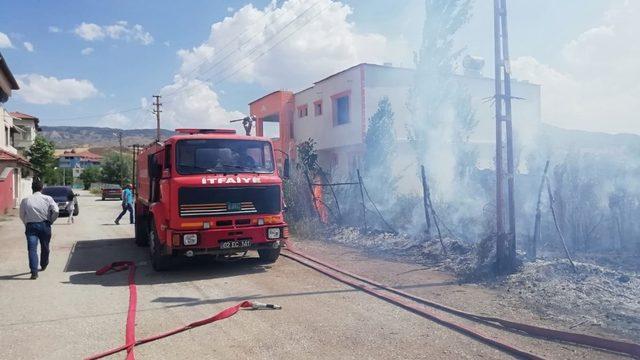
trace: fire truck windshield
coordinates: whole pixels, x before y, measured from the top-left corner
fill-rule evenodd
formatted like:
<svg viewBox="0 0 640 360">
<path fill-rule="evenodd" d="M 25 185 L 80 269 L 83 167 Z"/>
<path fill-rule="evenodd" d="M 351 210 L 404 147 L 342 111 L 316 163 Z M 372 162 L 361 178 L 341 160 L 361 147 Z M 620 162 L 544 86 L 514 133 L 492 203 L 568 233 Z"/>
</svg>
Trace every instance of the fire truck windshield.
<svg viewBox="0 0 640 360">
<path fill-rule="evenodd" d="M 274 164 L 270 142 L 254 140 L 210 139 L 190 139 L 177 141 L 176 150 L 176 168 L 178 173 L 184 175 L 210 173 L 272 173 L 274 169 Z"/>
</svg>

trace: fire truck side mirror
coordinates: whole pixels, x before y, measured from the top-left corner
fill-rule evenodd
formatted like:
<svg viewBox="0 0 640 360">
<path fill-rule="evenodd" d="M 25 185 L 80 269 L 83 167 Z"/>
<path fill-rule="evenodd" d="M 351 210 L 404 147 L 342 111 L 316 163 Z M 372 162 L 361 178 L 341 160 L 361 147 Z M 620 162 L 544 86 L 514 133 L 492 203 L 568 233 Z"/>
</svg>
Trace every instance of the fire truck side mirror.
<svg viewBox="0 0 640 360">
<path fill-rule="evenodd" d="M 283 170 L 283 178 L 288 179 L 290 176 L 290 162 L 288 158 L 286 158 L 284 159 Z"/>
</svg>

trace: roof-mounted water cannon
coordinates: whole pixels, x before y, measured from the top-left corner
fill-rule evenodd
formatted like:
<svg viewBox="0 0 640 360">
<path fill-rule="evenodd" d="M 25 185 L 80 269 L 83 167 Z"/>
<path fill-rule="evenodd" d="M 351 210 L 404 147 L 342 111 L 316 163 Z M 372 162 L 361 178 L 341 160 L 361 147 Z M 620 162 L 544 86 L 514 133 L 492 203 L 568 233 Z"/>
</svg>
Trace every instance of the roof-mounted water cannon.
<svg viewBox="0 0 640 360">
<path fill-rule="evenodd" d="M 241 121 L 243 126 L 245 130 L 246 135 L 249 136 L 251 135 L 251 131 L 253 126 L 253 123 L 257 121 L 257 117 L 253 115 L 249 115 L 249 116 L 239 119 L 231 120 L 230 123 L 239 122 Z"/>
</svg>

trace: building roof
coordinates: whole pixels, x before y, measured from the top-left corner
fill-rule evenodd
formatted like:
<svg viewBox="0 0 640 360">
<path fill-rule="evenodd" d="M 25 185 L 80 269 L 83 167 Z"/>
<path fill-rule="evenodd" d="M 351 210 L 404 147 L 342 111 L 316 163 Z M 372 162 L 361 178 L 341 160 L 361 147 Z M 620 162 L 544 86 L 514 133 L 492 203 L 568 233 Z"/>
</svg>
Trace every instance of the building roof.
<svg viewBox="0 0 640 360">
<path fill-rule="evenodd" d="M 99 161 L 103 159 L 103 156 L 87 151 L 77 154 L 83 158 L 90 160 Z"/>
<path fill-rule="evenodd" d="M 39 126 L 39 118 L 36 117 L 31 115 L 15 111 L 16 112 L 11 112 L 9 113 L 12 117 L 24 120 L 33 120 L 35 124 L 37 132 L 38 131 L 42 130 Z"/>
<path fill-rule="evenodd" d="M 16 112 L 10 112 L 10 115 L 15 118 L 24 119 L 33 119 L 38 120 L 38 118 L 34 116 L 27 114 L 15 111 Z"/>
<path fill-rule="evenodd" d="M 367 63 L 360 63 L 343 70 L 328 76 L 318 81 L 314 82 L 314 85 L 329 79 L 336 76 L 354 69 L 366 64 Z"/>
<path fill-rule="evenodd" d="M 25 158 L 22 156 L 17 154 L 13 154 L 1 149 L 0 150 L 0 161 L 15 161 L 19 164 L 26 166 L 30 168 L 33 168 L 31 163 Z"/>
<path fill-rule="evenodd" d="M 380 69 L 389 69 L 412 72 L 416 71 L 416 69 L 412 68 L 395 66 L 387 64 L 360 63 L 330 75 L 315 82 L 310 86 L 302 90 L 293 93 L 295 96 L 303 92 L 314 88 L 318 84 L 330 79 L 334 77 L 358 68 L 360 67 L 364 67 Z M 250 105 L 272 95 L 282 92 L 289 92 L 286 90 L 277 90 L 261 97 L 249 103 Z M 527 81 L 523 81 L 516 79 L 512 78 L 512 82 L 523 82 L 528 83 L 535 86 L 540 86 L 538 85 Z M 462 74 L 455 74 L 455 73 L 451 76 L 458 77 L 469 77 L 468 75 Z M 481 76 L 477 78 L 494 81 L 492 78 L 485 76 Z"/>
<path fill-rule="evenodd" d="M 71 149 L 73 150 L 66 150 L 61 154 L 58 155 L 58 157 L 63 157 L 68 156 L 79 157 L 83 159 L 94 161 L 100 161 L 104 158 L 102 156 L 95 154 L 89 151 L 76 152 L 75 149 Z"/>
<path fill-rule="evenodd" d="M 0 52 L 0 70 L 5 76 L 8 80 L 11 86 L 12 91 L 13 90 L 18 90 L 19 86 L 16 80 L 8 66 L 3 55 Z"/>
<path fill-rule="evenodd" d="M 250 105 L 263 99 L 272 95 L 280 93 L 291 93 L 290 91 L 286 90 L 276 90 L 261 97 L 249 103 L 249 105 Z"/>
</svg>

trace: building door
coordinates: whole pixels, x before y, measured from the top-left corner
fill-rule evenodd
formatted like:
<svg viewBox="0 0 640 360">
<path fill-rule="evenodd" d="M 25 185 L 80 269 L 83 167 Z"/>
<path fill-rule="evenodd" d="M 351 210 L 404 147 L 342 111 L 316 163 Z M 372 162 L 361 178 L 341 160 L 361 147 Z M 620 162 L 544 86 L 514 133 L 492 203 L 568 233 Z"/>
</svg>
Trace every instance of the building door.
<svg viewBox="0 0 640 360">
<path fill-rule="evenodd" d="M 21 185 L 20 176 L 20 169 L 18 168 L 13 169 L 14 174 L 13 189 L 14 203 L 14 207 L 17 207 L 20 199 L 20 193 L 19 193 Z"/>
</svg>

